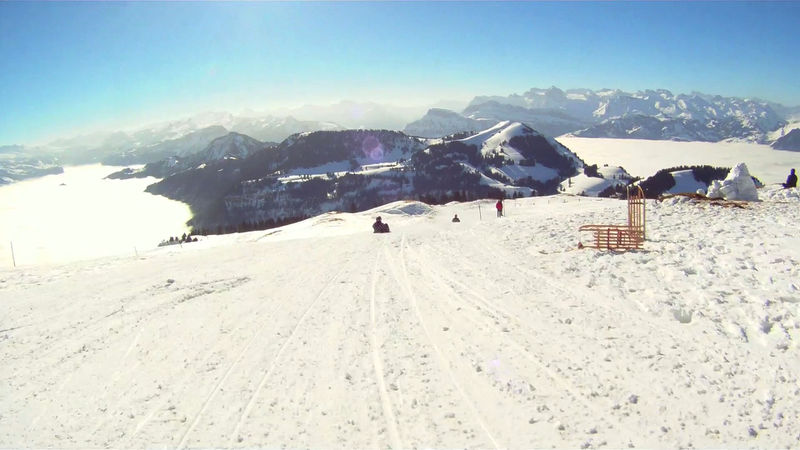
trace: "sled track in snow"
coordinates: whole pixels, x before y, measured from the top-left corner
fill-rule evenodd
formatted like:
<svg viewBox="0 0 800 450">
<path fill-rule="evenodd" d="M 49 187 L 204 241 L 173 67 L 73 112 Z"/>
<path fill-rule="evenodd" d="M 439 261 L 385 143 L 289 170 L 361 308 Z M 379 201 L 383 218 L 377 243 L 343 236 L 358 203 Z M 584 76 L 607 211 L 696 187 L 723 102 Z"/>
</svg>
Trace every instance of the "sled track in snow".
<svg viewBox="0 0 800 450">
<path fill-rule="evenodd" d="M 402 271 L 400 275 L 398 275 L 395 268 L 395 264 L 388 264 L 394 277 L 406 296 L 412 309 L 437 357 L 439 364 L 447 374 L 452 384 L 456 389 L 468 407 L 483 431 L 489 439 L 495 449 L 501 448 L 487 427 L 484 420 L 471 400 L 467 395 L 450 368 L 445 357 L 439 347 L 434 340 L 420 312 L 417 302 L 417 297 L 412 288 L 408 273 L 406 262 L 405 250 L 407 246 L 405 233 L 401 237 L 400 250 L 400 267 Z M 392 260 L 387 249 L 387 259 Z"/>
<path fill-rule="evenodd" d="M 572 300 L 576 303 L 580 303 L 577 295 L 573 290 L 581 293 L 586 297 L 591 297 L 598 294 L 582 286 L 572 285 L 570 291 L 564 288 L 555 284 L 549 279 L 537 272 L 532 270 L 526 271 L 521 269 L 519 264 L 513 264 L 509 266 L 523 277 L 532 277 L 549 288 L 559 293 L 565 298 Z M 612 315 L 622 314 L 630 321 L 636 323 L 643 323 L 653 331 L 665 334 L 672 338 L 674 342 L 678 342 L 684 345 L 684 340 L 662 325 L 654 324 L 647 315 L 645 318 L 649 319 L 643 322 L 641 317 L 633 317 L 626 311 L 622 308 L 613 308 L 605 302 L 598 302 L 593 305 L 602 307 L 608 313 Z M 504 254 L 504 258 L 510 258 L 512 255 L 507 252 L 500 246 L 496 248 L 492 248 L 476 237 L 475 241 L 487 251 L 491 251 L 496 252 L 501 250 Z M 642 305 L 639 301 L 636 301 L 637 305 L 642 312 L 651 315 Z M 475 237 L 475 232 L 471 230 L 470 231 Z"/>
<path fill-rule="evenodd" d="M 393 411 L 393 406 L 387 392 L 382 359 L 380 355 L 377 339 L 376 310 L 375 302 L 376 300 L 376 290 L 378 279 L 378 275 L 379 261 L 381 256 L 381 252 L 376 252 L 376 257 L 373 265 L 371 286 L 369 298 L 370 298 L 370 342 L 372 358 L 382 406 L 390 437 L 393 448 L 398 450 L 404 448 L 398 432 L 397 421 Z M 385 253 L 387 248 L 384 240 L 383 248 Z"/>
<path fill-rule="evenodd" d="M 199 420 L 213 398 L 223 385 L 227 378 L 232 372 L 233 367 L 238 364 L 261 331 L 259 329 L 248 342 L 233 364 L 228 369 L 224 375 L 222 380 L 214 386 L 201 407 L 201 409 L 195 416 L 190 427 L 184 433 L 182 437 L 182 443 L 185 444 L 184 440 L 188 437 L 199 422 Z M 127 447 L 134 447 L 132 442 L 134 437 L 142 430 L 163 407 L 173 399 L 173 396 L 165 396 L 157 405 L 150 409 L 145 417 L 136 427 L 134 432 L 129 438 Z M 216 344 L 208 348 L 198 366 L 203 367 L 219 349 L 222 342 L 218 340 Z M 193 375 L 188 371 L 177 385 L 183 387 Z M 240 318 L 236 323 L 235 330 L 232 335 L 238 334 L 242 328 L 240 325 L 244 318 Z M 277 308 L 276 304 L 272 309 L 273 313 Z M 181 448 L 180 444 L 175 448 Z"/>
<path fill-rule="evenodd" d="M 236 358 L 229 366 L 224 374 L 207 396 L 203 404 L 190 425 L 184 433 L 180 442 L 177 447 L 182 448 L 184 447 L 189 436 L 195 428 L 211 402 L 216 394 L 225 383 L 235 367 L 237 366 L 244 356 L 249 350 L 251 346 L 256 340 L 264 329 L 264 327 L 260 327 L 239 353 Z"/>
<path fill-rule="evenodd" d="M 117 382 L 121 376 L 121 370 L 130 355 L 141 337 L 142 333 L 140 328 L 136 333 L 135 337 L 128 346 L 126 351 L 118 365 L 110 381 L 106 382 L 102 397 L 103 401 L 109 396 L 109 387 Z M 91 435 L 95 435 L 100 428 L 106 421 L 105 419 L 101 419 L 96 424 L 91 433 Z M 132 367 L 134 368 L 138 367 L 139 363 L 138 362 Z M 115 405 L 115 410 L 117 405 Z"/>
<path fill-rule="evenodd" d="M 298 331 L 303 324 L 310 313 L 325 296 L 326 293 L 336 280 L 352 265 L 357 261 L 355 258 L 349 263 L 338 270 L 336 274 L 327 281 L 316 297 L 306 309 L 270 363 L 269 367 L 260 380 L 255 390 L 248 401 L 230 437 L 230 442 L 227 448 L 232 448 L 235 444 L 242 427 L 251 413 L 258 396 L 275 369 L 277 363 L 281 358 L 286 349 L 293 340 Z"/>
<path fill-rule="evenodd" d="M 534 336 L 527 331 L 525 325 L 512 314 L 494 304 L 443 270 L 427 264 L 423 264 L 425 274 L 435 283 L 453 294 L 454 298 L 460 299 L 475 310 L 478 316 L 480 311 L 484 310 L 489 312 L 489 319 L 501 318 L 515 325 L 515 329 L 530 341 L 535 342 L 541 342 L 541 338 Z M 557 374 L 540 360 L 533 356 L 525 346 L 509 336 L 500 326 L 490 320 L 484 320 L 482 324 L 480 318 L 467 316 L 467 319 L 477 326 L 488 324 L 488 328 L 494 328 L 496 335 L 500 337 L 516 350 L 516 353 L 537 367 L 551 380 L 565 391 L 575 401 L 581 403 L 586 409 L 593 410 L 599 418 L 604 416 L 605 410 L 600 409 L 591 402 L 587 401 L 584 395 L 565 377 Z M 443 279 L 462 289 L 463 293 L 444 282 Z M 470 296 L 476 299 L 471 301 L 465 297 Z M 418 261 L 425 261 L 428 259 L 423 257 Z"/>
<path fill-rule="evenodd" d="M 551 280 L 534 270 L 524 270 L 522 264 L 516 264 L 513 254 L 505 250 L 502 245 L 492 247 L 479 239 L 472 240 L 482 247 L 485 251 L 498 252 L 502 253 L 501 258 L 507 261 L 514 261 L 515 263 L 507 265 L 522 277 L 535 279 L 536 283 L 546 287 L 576 305 L 583 303 L 579 297 L 591 298 L 598 294 L 583 286 L 573 284 L 568 288 L 557 285 Z M 623 308 L 616 308 L 604 301 L 592 303 L 592 306 L 599 306 L 610 317 L 621 314 L 627 322 L 644 325 L 654 333 L 668 336 L 675 344 L 685 348 L 688 343 L 666 327 L 654 322 L 652 314 L 642 309 L 643 315 L 635 317 Z M 617 424 L 624 429 L 626 420 L 620 417 L 616 417 Z M 638 435 L 625 430 L 630 437 Z M 654 392 L 649 385 L 642 386 Z M 570 383 L 568 379 L 564 379 L 564 383 Z M 469 230 L 473 235 L 475 231 Z M 597 410 L 595 406 L 591 409 Z M 583 403 L 587 403 L 584 399 Z"/>
</svg>

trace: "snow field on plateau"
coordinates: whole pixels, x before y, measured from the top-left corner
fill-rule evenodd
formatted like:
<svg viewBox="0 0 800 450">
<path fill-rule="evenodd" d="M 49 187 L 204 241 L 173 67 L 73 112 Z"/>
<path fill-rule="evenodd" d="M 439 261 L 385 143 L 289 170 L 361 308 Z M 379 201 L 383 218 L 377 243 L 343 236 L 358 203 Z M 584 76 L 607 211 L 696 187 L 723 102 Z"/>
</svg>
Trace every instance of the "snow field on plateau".
<svg viewBox="0 0 800 450">
<path fill-rule="evenodd" d="M 746 163 L 751 175 L 757 178 L 764 184 L 784 183 L 791 167 L 800 170 L 800 156 L 798 152 L 776 150 L 766 145 L 742 142 L 687 142 L 626 139 L 584 138 L 561 136 L 556 139 L 569 148 L 589 164 L 621 166 L 631 175 L 644 178 L 654 175 L 658 170 L 685 165 L 704 165 L 733 167 L 742 162 Z"/>
<path fill-rule="evenodd" d="M 0 270 L 0 447 L 114 448 L 171 447 L 453 448 L 704 447 L 796 447 L 800 441 L 799 321 L 800 198 L 795 191 L 768 187 L 759 191 L 762 200 L 736 209 L 676 198 L 661 202 L 647 201 L 647 239 L 643 251 L 615 252 L 576 249 L 580 224 L 625 222 L 625 201 L 567 196 L 526 198 L 505 201 L 506 217 L 494 218 L 493 200 L 438 206 L 399 202 L 359 214 L 331 213 L 278 229 L 206 238 L 192 245 L 163 247 L 132 257 Z M 393 228 L 390 234 L 372 234 L 370 224 L 378 214 Z"/>
</svg>

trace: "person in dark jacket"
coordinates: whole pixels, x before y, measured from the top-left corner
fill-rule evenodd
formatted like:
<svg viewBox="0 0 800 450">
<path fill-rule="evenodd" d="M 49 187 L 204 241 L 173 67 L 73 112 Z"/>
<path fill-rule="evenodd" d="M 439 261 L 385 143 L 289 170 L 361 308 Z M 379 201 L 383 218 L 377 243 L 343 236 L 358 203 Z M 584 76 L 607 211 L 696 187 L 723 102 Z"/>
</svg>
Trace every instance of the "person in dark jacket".
<svg viewBox="0 0 800 450">
<path fill-rule="evenodd" d="M 795 169 L 793 168 L 792 168 L 786 182 L 783 185 L 784 188 L 792 188 L 797 186 L 797 177 L 795 173 Z"/>
<path fill-rule="evenodd" d="M 374 233 L 386 233 L 390 232 L 390 230 L 388 224 L 382 222 L 382 220 L 380 216 L 378 216 L 373 224 L 373 227 Z"/>
<path fill-rule="evenodd" d="M 460 222 L 460 220 L 457 215 L 458 214 L 455 214 L 453 220 L 452 218 L 452 222 Z"/>
</svg>

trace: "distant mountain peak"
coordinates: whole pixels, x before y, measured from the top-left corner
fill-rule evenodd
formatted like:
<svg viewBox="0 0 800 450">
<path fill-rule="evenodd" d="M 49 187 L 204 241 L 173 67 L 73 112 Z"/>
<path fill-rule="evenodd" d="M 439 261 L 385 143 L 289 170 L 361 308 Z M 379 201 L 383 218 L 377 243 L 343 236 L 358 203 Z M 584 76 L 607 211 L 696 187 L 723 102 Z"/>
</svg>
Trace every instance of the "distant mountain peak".
<svg viewBox="0 0 800 450">
<path fill-rule="evenodd" d="M 496 120 L 488 119 L 466 117 L 454 111 L 440 108 L 432 108 L 420 119 L 410 123 L 402 130 L 408 135 L 432 138 L 448 136 L 456 133 L 480 131 L 490 127 L 496 123 Z"/>
<path fill-rule="evenodd" d="M 773 149 L 781 150 L 800 151 L 800 129 L 793 129 L 788 133 L 776 140 L 772 145 Z"/>
<path fill-rule="evenodd" d="M 572 133 L 577 136 L 599 137 L 717 141 L 728 139 L 739 139 L 766 142 L 768 133 L 783 125 L 792 109 L 774 106 L 785 114 L 780 114 L 768 103 L 751 99 L 696 93 L 677 95 L 666 89 L 647 89 L 629 93 L 618 89 L 572 89 L 565 91 L 555 87 L 545 89 L 533 88 L 520 95 L 475 97 L 461 114 L 471 118 L 481 117 L 497 120 L 518 120 L 550 135 Z M 654 120 L 666 122 L 664 127 L 658 128 Z"/>
<path fill-rule="evenodd" d="M 227 135 L 214 139 L 202 153 L 203 162 L 213 161 L 228 158 L 244 159 L 263 147 L 263 143 L 249 136 L 235 132 L 230 132 Z"/>
</svg>

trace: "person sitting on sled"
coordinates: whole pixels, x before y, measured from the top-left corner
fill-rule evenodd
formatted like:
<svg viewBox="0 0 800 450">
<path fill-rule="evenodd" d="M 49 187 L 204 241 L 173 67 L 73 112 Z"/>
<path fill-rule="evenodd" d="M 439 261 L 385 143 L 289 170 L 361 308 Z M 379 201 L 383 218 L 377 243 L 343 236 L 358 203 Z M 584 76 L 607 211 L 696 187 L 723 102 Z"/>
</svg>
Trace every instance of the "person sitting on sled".
<svg viewBox="0 0 800 450">
<path fill-rule="evenodd" d="M 795 174 L 795 170 L 796 169 L 792 168 L 786 182 L 783 185 L 784 188 L 792 188 L 797 186 L 797 175 Z"/>
<path fill-rule="evenodd" d="M 374 233 L 386 233 L 390 232 L 390 230 L 388 224 L 382 222 L 382 220 L 380 216 L 378 216 L 373 224 L 373 227 Z"/>
</svg>

